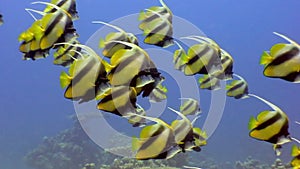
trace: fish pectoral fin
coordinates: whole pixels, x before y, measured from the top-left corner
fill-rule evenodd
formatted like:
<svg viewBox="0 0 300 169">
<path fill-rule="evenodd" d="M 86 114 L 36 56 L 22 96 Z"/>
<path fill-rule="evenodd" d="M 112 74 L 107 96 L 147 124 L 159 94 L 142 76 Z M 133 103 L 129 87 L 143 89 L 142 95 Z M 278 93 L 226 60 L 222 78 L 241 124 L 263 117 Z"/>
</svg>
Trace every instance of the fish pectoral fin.
<svg viewBox="0 0 300 169">
<path fill-rule="evenodd" d="M 265 65 L 266 65 L 272 62 L 274 59 L 267 51 L 264 51 L 262 55 L 261 54 L 260 64 Z"/>
<path fill-rule="evenodd" d="M 65 72 L 61 72 L 60 78 L 60 82 L 61 88 L 64 88 L 68 86 L 71 82 L 71 77 Z"/>
</svg>

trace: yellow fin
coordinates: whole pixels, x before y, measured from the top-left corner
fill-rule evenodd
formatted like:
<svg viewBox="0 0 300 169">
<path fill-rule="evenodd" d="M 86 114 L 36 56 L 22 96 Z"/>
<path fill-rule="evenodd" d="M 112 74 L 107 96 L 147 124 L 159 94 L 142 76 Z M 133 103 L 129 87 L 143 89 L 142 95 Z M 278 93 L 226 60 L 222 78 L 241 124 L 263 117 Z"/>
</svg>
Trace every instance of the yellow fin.
<svg viewBox="0 0 300 169">
<path fill-rule="evenodd" d="M 139 149 L 141 145 L 140 142 L 140 140 L 135 136 L 133 136 L 132 139 L 132 150 L 135 151 Z"/>
<path fill-rule="evenodd" d="M 300 152 L 298 147 L 296 146 L 298 145 L 293 145 L 292 147 L 291 156 L 295 157 L 299 155 L 300 155 Z"/>
<path fill-rule="evenodd" d="M 105 40 L 101 38 L 99 42 L 99 48 L 104 48 L 105 46 Z"/>
<path fill-rule="evenodd" d="M 266 65 L 272 62 L 274 59 L 268 52 L 264 51 L 262 55 L 261 54 L 260 64 L 265 65 Z"/>
<path fill-rule="evenodd" d="M 61 72 L 60 79 L 60 84 L 62 88 L 64 88 L 68 86 L 71 82 L 71 79 L 69 75 L 65 72 Z"/>
<path fill-rule="evenodd" d="M 289 44 L 278 43 L 280 44 L 277 44 L 273 45 L 271 49 L 270 50 L 270 55 L 273 56 L 277 55 L 280 51 L 281 50 L 287 46 Z"/>
<path fill-rule="evenodd" d="M 257 126 L 257 121 L 254 116 L 251 116 L 248 124 L 248 129 L 251 130 Z"/>
</svg>

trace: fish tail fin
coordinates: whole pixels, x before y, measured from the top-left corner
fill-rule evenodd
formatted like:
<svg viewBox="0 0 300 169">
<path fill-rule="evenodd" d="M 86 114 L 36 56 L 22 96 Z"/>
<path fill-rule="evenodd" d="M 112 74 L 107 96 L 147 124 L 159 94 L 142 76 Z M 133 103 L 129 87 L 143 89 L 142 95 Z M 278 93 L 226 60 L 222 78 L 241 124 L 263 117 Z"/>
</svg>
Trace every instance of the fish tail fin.
<svg viewBox="0 0 300 169">
<path fill-rule="evenodd" d="M 60 84 L 62 88 L 64 88 L 68 86 L 71 82 L 71 79 L 69 75 L 65 72 L 61 72 L 60 79 Z"/>
<path fill-rule="evenodd" d="M 261 54 L 260 64 L 265 65 L 270 64 L 268 63 L 272 62 L 272 60 L 275 60 L 273 58 L 268 52 L 264 51 L 262 55 Z"/>
</svg>

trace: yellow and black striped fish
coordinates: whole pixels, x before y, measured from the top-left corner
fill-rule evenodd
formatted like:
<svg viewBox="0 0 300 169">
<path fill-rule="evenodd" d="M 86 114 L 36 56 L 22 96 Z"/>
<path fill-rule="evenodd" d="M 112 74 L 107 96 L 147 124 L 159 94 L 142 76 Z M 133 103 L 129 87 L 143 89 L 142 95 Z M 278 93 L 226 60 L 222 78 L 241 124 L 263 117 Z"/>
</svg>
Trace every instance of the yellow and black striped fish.
<svg viewBox="0 0 300 169">
<path fill-rule="evenodd" d="M 146 119 L 143 117 L 142 116 L 146 116 L 146 112 L 145 111 L 142 107 L 137 104 L 137 108 L 135 109 L 134 113 L 131 113 L 125 116 L 123 116 L 127 118 L 129 123 L 132 124 L 133 127 L 141 127 L 145 125 L 146 123 Z M 137 113 L 138 115 L 136 115 Z M 139 114 L 140 116 L 138 116 Z"/>
<path fill-rule="evenodd" d="M 182 98 L 180 99 L 185 99 L 184 103 L 180 106 L 180 111 L 183 115 L 187 116 L 188 115 L 199 115 L 201 112 L 200 106 L 198 101 L 194 99 L 190 98 Z"/>
<path fill-rule="evenodd" d="M 51 2 L 50 3 L 55 5 L 59 7 L 67 12 L 72 16 L 72 20 L 75 20 L 79 18 L 78 13 L 76 9 L 76 1 L 74 0 L 51 0 Z M 48 5 L 44 10 L 45 13 L 55 13 L 53 12 L 57 11 L 57 9 L 52 7 L 53 6 Z"/>
<path fill-rule="evenodd" d="M 199 81 L 200 87 L 201 89 L 216 90 L 220 89 L 220 80 L 217 78 L 211 75 L 203 75 L 203 76 L 199 78 L 198 83 Z"/>
<path fill-rule="evenodd" d="M 131 33 L 128 33 L 126 32 L 122 29 L 114 25 L 109 24 L 101 21 L 93 21 L 93 23 L 98 23 L 103 24 L 110 27 L 115 29 L 120 32 L 113 32 L 108 34 L 105 39 L 100 39 L 100 42 L 99 47 L 104 49 L 102 51 L 103 56 L 110 58 L 112 57 L 114 53 L 115 53 L 120 49 L 131 49 L 131 47 L 121 43 L 117 43 L 116 41 L 121 41 L 136 44 L 134 45 L 138 45 L 138 41 L 136 37 L 136 36 Z"/>
<path fill-rule="evenodd" d="M 118 41 L 114 41 L 114 42 L 121 43 L 129 46 L 133 48 L 129 49 L 121 49 L 116 52 L 111 58 L 110 60 L 112 68 L 108 75 L 108 79 L 109 79 L 111 84 L 114 85 L 129 85 L 132 81 L 140 72 L 149 70 L 151 68 L 152 64 L 149 55 L 142 49 L 140 47 L 136 45 L 131 43 Z"/>
<path fill-rule="evenodd" d="M 293 168 L 294 169 L 299 169 L 300 167 L 300 149 L 297 145 L 293 145 L 292 148 L 291 155 L 293 158 L 291 162 L 290 163 Z"/>
<path fill-rule="evenodd" d="M 171 158 L 180 151 L 177 147 L 176 145 L 174 134 L 172 127 L 162 120 L 158 118 L 143 116 L 146 119 L 156 122 L 156 124 L 146 126 L 141 130 L 139 138 L 133 137 L 132 143 L 132 147 L 133 151 L 137 151 L 136 152 L 135 158 L 139 160 L 156 159 L 167 159 Z"/>
<path fill-rule="evenodd" d="M 151 92 L 149 96 L 149 101 L 152 102 L 160 102 L 166 99 L 167 97 L 167 95 L 168 89 L 160 83 L 156 85 L 156 86 Z"/>
<path fill-rule="evenodd" d="M 54 57 L 54 61 L 52 62 L 56 65 L 60 65 L 65 67 L 68 66 L 73 63 L 73 61 L 80 57 L 81 48 L 80 47 L 76 47 L 72 45 L 64 44 L 66 45 L 60 45 L 57 49 L 53 55 Z M 75 39 L 67 43 L 75 44 L 79 44 L 79 41 Z"/>
<path fill-rule="evenodd" d="M 248 127 L 250 131 L 249 135 L 253 138 L 271 143 L 274 145 L 274 149 L 275 151 L 278 156 L 280 152 L 278 150 L 281 146 L 282 145 L 286 143 L 291 141 L 291 139 L 288 131 L 289 125 L 289 120 L 286 114 L 279 108 L 273 104 L 255 95 L 251 94 L 248 95 L 256 98 L 262 101 L 271 107 L 274 110 L 269 110 L 263 111 L 256 117 L 258 118 L 251 117 Z"/>
<path fill-rule="evenodd" d="M 222 70 L 214 72 L 212 75 L 213 76 L 214 76 L 219 79 L 224 80 L 229 80 L 233 78 L 233 59 L 231 55 L 227 52 L 225 50 L 221 49 L 221 60 Z"/>
<path fill-rule="evenodd" d="M 172 17 L 173 15 L 171 11 L 162 0 L 160 0 L 162 7 L 158 6 L 154 6 L 149 8 L 145 11 L 141 11 L 139 18 L 141 22 L 139 26 L 140 29 L 143 30 L 146 37 L 144 40 L 145 43 L 154 45 L 162 47 L 167 47 L 174 44 L 173 37 L 173 32 Z"/>
<path fill-rule="evenodd" d="M 178 70 L 183 71 L 183 69 L 184 65 L 188 62 L 187 55 L 184 49 L 183 48 L 178 42 L 174 41 L 176 45 L 180 48 L 178 49 L 174 52 L 173 57 L 174 68 Z"/>
<path fill-rule="evenodd" d="M 234 97 L 236 99 L 240 99 L 247 98 L 249 93 L 248 90 L 248 86 L 247 82 L 243 79 L 238 79 L 240 80 L 234 80 L 229 84 L 226 85 L 227 95 L 227 96 L 232 97 Z"/>
<path fill-rule="evenodd" d="M 69 76 L 66 72 L 62 72 L 60 77 L 61 87 L 63 88 L 67 87 L 64 94 L 65 98 L 75 100 L 79 100 L 81 104 L 81 102 L 85 102 L 96 98 L 98 94 L 103 92 L 107 90 L 109 86 L 107 82 L 106 73 L 106 66 L 103 60 L 95 53 L 88 53 L 90 54 L 85 54 L 80 58 L 75 60 L 71 65 L 69 69 Z M 88 47 L 83 45 L 77 44 L 68 44 L 76 47 L 80 47 L 86 49 L 93 50 Z"/>
<path fill-rule="evenodd" d="M 202 146 L 205 145 L 202 140 L 205 136 L 201 131 L 199 134 L 199 128 L 195 128 L 194 129 L 193 124 L 198 117 L 195 118 L 193 122 L 186 118 L 186 116 L 180 112 L 177 111 L 170 108 L 169 109 L 173 111 L 181 117 L 183 119 L 178 120 L 174 120 L 171 125 L 174 131 L 175 139 L 176 142 L 181 149 L 182 152 L 194 150 L 195 151 L 201 151 L 200 146 Z M 200 144 L 201 141 L 201 145 Z"/>
<path fill-rule="evenodd" d="M 180 39 L 188 39 L 196 41 L 198 43 L 192 46 L 188 49 L 186 60 L 183 61 L 187 64 L 185 64 L 183 69 L 182 69 L 185 74 L 185 75 L 204 74 L 212 74 L 217 71 L 221 71 L 222 70 L 221 59 L 221 50 L 217 43 L 211 39 L 206 37 L 196 36 L 189 36 L 187 37 L 183 37 Z"/>
<path fill-rule="evenodd" d="M 49 49 L 53 48 L 55 43 L 58 43 L 68 41 L 73 38 L 78 36 L 73 26 L 73 23 L 71 19 L 71 15 L 64 10 L 57 6 L 53 4 L 45 2 L 35 2 L 32 4 L 45 4 L 54 8 L 58 10 L 52 13 L 43 13 L 39 11 L 28 9 L 26 10 L 31 10 L 42 14 L 44 16 L 40 19 L 35 21 L 29 29 L 20 34 L 19 41 L 23 41 L 20 46 L 20 51 L 24 54 L 23 59 L 30 59 L 34 60 L 39 58 L 48 57 Z"/>
<path fill-rule="evenodd" d="M 269 53 L 265 51 L 262 54 L 260 63 L 264 65 L 265 67 L 263 72 L 265 76 L 273 78 L 280 78 L 290 82 L 299 83 L 300 83 L 300 45 L 294 41 L 283 35 L 278 33 L 274 33 L 277 35 L 285 39 L 291 43 L 289 44 L 282 43 L 276 44 L 271 48 Z"/>
<path fill-rule="evenodd" d="M 119 116 L 124 116 L 128 117 L 128 113 L 130 113 L 135 112 L 135 114 L 132 114 L 132 118 L 131 120 L 135 120 L 133 118 L 134 115 L 137 115 L 137 113 L 143 113 L 139 111 L 139 112 L 136 113 L 136 108 L 137 108 L 136 101 L 136 97 L 137 97 L 135 89 L 133 87 L 125 86 L 112 86 L 109 90 L 105 95 L 101 96 L 101 99 L 98 104 L 97 109 L 112 113 Z"/>
</svg>

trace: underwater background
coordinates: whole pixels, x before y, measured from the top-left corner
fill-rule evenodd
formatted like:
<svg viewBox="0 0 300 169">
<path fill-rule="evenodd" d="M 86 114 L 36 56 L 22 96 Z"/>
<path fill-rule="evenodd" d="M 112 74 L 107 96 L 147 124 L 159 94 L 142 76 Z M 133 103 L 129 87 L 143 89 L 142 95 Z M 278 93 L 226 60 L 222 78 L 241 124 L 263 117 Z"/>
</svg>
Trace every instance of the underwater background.
<svg viewBox="0 0 300 169">
<path fill-rule="evenodd" d="M 0 0 L 0 12 L 3 16 L 4 23 L 0 28 L 1 59 L 0 66 L 1 88 L 0 115 L 0 169 L 31 169 L 24 163 L 24 156 L 38 146 L 45 136 L 49 137 L 57 135 L 60 131 L 73 127 L 73 120 L 69 117 L 75 114 L 72 102 L 63 97 L 63 91 L 60 87 L 58 78 L 62 69 L 52 64 L 52 55 L 45 59 L 24 61 L 20 52 L 18 38 L 19 34 L 30 26 L 33 20 L 24 9 L 33 8 L 30 0 L 18 1 Z M 226 50 L 234 57 L 234 71 L 246 79 L 249 86 L 249 91 L 269 100 L 286 112 L 290 120 L 290 132 L 295 138 L 300 138 L 300 126 L 293 122 L 300 119 L 299 109 L 300 89 L 299 84 L 291 83 L 278 79 L 267 78 L 263 76 L 263 66 L 258 63 L 263 50 L 267 50 L 276 43 L 282 42 L 282 39 L 274 35 L 274 31 L 284 34 L 297 42 L 300 42 L 299 0 L 269 0 L 261 1 L 255 0 L 242 2 L 234 0 L 211 1 L 197 0 L 165 0 L 165 2 L 176 16 L 182 17 L 192 23 Z M 271 164 L 275 161 L 276 157 L 270 144 L 250 138 L 248 134 L 248 123 L 250 116 L 255 116 L 267 106 L 252 98 L 238 100 L 231 98 L 227 98 L 222 119 L 213 135 L 208 139 L 208 144 L 198 153 L 189 153 L 193 158 L 193 165 L 197 165 L 197 161 L 202 162 L 206 157 L 211 158 L 217 163 L 224 163 L 229 162 L 233 164 L 237 161 L 244 161 L 250 156 L 254 159 L 258 159 L 264 163 Z M 160 3 L 156 0 L 148 1 L 135 0 L 131 1 L 117 0 L 77 0 L 77 9 L 79 13 L 80 19 L 74 22 L 77 31 L 80 36 L 79 39 L 83 44 L 101 25 L 90 24 L 95 20 L 109 22 L 121 17 L 137 13 L 141 10 Z M 202 114 L 201 118 L 195 123 L 201 127 L 210 106 L 210 91 L 200 90 Z M 172 95 L 172 83 L 165 82 L 168 88 L 168 104 L 176 106 L 173 102 L 177 99 L 178 95 Z M 287 164 L 291 159 L 289 146 L 284 146 L 280 158 Z M 110 114 L 109 120 L 115 128 L 123 128 L 119 124 L 123 120 Z M 129 133 L 132 128 L 128 125 L 124 131 Z M 163 118 L 169 118 L 165 114 Z"/>
</svg>

